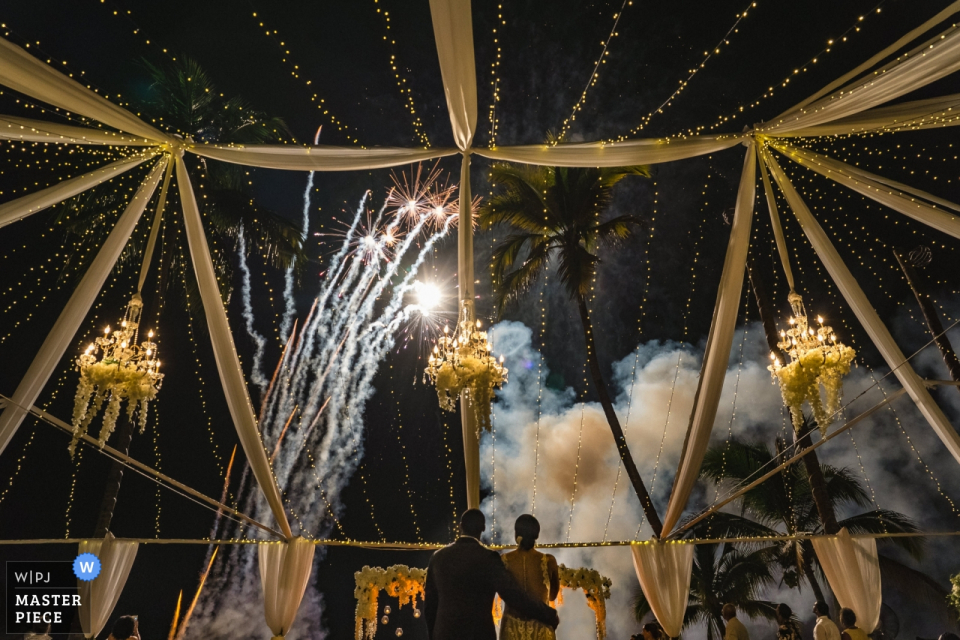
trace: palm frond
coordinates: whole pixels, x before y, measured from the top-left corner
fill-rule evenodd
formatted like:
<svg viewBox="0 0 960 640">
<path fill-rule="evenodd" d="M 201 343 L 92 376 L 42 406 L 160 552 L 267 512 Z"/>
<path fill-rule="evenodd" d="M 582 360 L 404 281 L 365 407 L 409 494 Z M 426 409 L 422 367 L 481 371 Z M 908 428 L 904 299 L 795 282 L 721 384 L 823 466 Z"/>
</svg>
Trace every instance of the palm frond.
<svg viewBox="0 0 960 640">
<path fill-rule="evenodd" d="M 532 236 L 530 251 L 526 259 L 519 268 L 502 276 L 500 280 L 500 285 L 495 289 L 496 312 L 497 317 L 501 317 L 504 309 L 509 302 L 518 298 L 528 291 L 539 278 L 546 266 L 549 258 L 550 243 L 541 236 Z"/>
<path fill-rule="evenodd" d="M 918 533 L 920 529 L 909 516 L 883 508 L 846 518 L 838 523 L 841 527 L 845 527 L 852 533 L 870 534 L 891 533 Z M 893 537 L 878 539 L 878 543 L 885 541 L 899 547 L 916 559 L 922 558 L 924 542 L 922 537 Z"/>
</svg>

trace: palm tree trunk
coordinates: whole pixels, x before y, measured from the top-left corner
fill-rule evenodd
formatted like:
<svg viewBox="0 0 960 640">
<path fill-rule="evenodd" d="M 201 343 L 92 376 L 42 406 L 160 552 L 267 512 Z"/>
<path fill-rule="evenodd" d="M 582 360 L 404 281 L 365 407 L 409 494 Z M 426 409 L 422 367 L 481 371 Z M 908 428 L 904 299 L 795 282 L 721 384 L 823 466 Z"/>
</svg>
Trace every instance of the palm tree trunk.
<svg viewBox="0 0 960 640">
<path fill-rule="evenodd" d="M 719 631 L 719 640 L 723 639 L 725 635 L 725 630 L 726 628 L 725 621 L 722 615 L 721 610 L 717 610 L 711 613 Z"/>
<path fill-rule="evenodd" d="M 942 358 L 953 381 L 960 382 L 960 361 L 944 331 L 942 324 L 926 290 L 925 283 L 913 266 L 908 263 L 901 254 L 900 250 L 894 248 L 894 254 L 917 300 L 932 335 L 941 353 Z M 956 388 L 960 391 L 960 387 Z"/>
<path fill-rule="evenodd" d="M 829 535 L 836 534 L 840 530 L 832 503 L 826 488 L 826 484 L 816 452 L 808 450 L 812 444 L 810 430 L 801 435 L 794 430 L 794 440 L 798 452 L 808 451 L 802 458 L 811 487 L 813 497 L 825 531 Z M 763 326 L 767 343 L 770 350 L 781 362 L 785 363 L 786 359 L 778 345 L 779 340 L 772 303 L 761 274 L 755 267 L 752 252 L 748 257 L 748 274 Z"/>
<path fill-rule="evenodd" d="M 96 538 L 103 538 L 109 530 L 117 501 L 123 474 L 123 465 L 116 459 L 111 460 L 94 536 Z M 135 422 L 131 419 L 124 419 L 117 433 L 116 448 L 127 456 L 135 427 Z"/>
<path fill-rule="evenodd" d="M 813 572 L 812 568 L 809 568 L 806 576 L 811 587 L 815 594 L 816 600 L 818 602 L 826 602 L 825 596 L 821 587 Z"/>
<path fill-rule="evenodd" d="M 663 529 L 662 522 L 654 507 L 630 452 L 606 386 L 603 380 L 599 361 L 597 357 L 592 326 L 585 300 L 582 294 L 577 294 L 577 301 L 586 340 L 588 365 L 603 410 L 612 432 L 619 455 L 629 478 L 639 499 L 647 519 L 657 537 L 661 537 Z"/>
</svg>

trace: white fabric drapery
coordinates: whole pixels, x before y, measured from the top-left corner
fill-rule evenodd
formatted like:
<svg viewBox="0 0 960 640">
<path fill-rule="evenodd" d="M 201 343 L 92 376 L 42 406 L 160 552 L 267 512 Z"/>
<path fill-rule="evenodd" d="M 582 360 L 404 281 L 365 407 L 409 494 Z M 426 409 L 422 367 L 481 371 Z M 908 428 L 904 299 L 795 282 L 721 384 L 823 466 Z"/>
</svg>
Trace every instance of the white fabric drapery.
<svg viewBox="0 0 960 640">
<path fill-rule="evenodd" d="M 220 293 L 195 197 L 182 156 L 174 158 L 178 187 L 183 211 L 185 232 L 219 374 L 229 410 L 243 448 L 255 477 L 264 494 L 283 535 L 288 539 L 293 536 L 283 506 L 278 486 L 263 445 Z"/>
<path fill-rule="evenodd" d="M 864 328 L 890 368 L 950 453 L 960 463 L 960 437 L 929 393 L 925 385 L 905 357 L 831 242 L 770 152 L 762 150 L 762 159 L 767 165 L 799 222 L 805 234 L 839 290 Z"/>
<path fill-rule="evenodd" d="M 673 139 L 635 140 L 612 143 L 597 142 L 550 145 L 536 145 L 501 147 L 490 149 L 475 149 L 473 153 L 493 160 L 550 166 L 583 167 L 614 167 L 662 163 L 685 159 L 720 151 L 735 146 L 748 137 L 743 134 L 727 134 L 712 136 L 695 136 Z"/>
<path fill-rule="evenodd" d="M 471 0 L 430 0 L 431 14 L 446 99 L 454 140 L 462 155 L 460 182 L 460 222 L 458 226 L 458 275 L 460 312 L 465 306 L 470 320 L 475 319 L 474 296 L 473 229 L 472 196 L 470 186 L 470 157 L 477 116 L 476 80 L 472 23 Z M 473 399 L 463 394 L 460 402 L 468 508 L 478 508 L 480 479 L 479 468 L 479 436 L 476 416 L 472 406 Z"/>
<path fill-rule="evenodd" d="M 945 96 L 899 104 L 893 106 L 876 108 L 828 123 L 777 135 L 779 137 L 809 137 L 835 135 L 844 135 L 882 131 L 918 130 L 960 125 L 960 93 Z"/>
<path fill-rule="evenodd" d="M 773 143 L 773 147 L 792 160 L 838 183 L 939 231 L 960 239 L 960 216 L 956 213 L 930 205 L 917 199 L 919 197 L 957 211 L 958 205 L 918 190 L 911 189 L 916 197 L 910 197 L 892 187 L 890 181 L 852 166 L 805 149 Z M 887 181 L 886 185 L 879 180 Z"/>
<path fill-rule="evenodd" d="M 882 599 L 880 570 L 876 539 L 872 537 L 851 537 L 845 526 L 836 536 L 816 536 L 811 538 L 815 552 L 829 584 L 841 607 L 852 609 L 857 616 L 857 626 L 869 634 L 873 632 L 879 624 Z"/>
<path fill-rule="evenodd" d="M 430 0 L 432 21 L 446 99 L 455 143 L 462 152 L 471 147 L 476 126 L 477 114 L 477 91 L 472 22 L 471 0 Z"/>
<path fill-rule="evenodd" d="M 368 170 L 398 166 L 453 155 L 457 150 L 444 148 L 428 149 L 382 148 L 362 149 L 321 145 L 306 147 L 290 145 L 230 145 L 194 144 L 187 147 L 188 151 L 200 156 L 221 161 L 265 168 L 300 171 L 337 171 Z"/>
<path fill-rule="evenodd" d="M 754 143 L 750 140 L 745 156 L 733 222 L 724 263 L 719 290 L 687 434 L 677 473 L 663 522 L 663 537 L 667 536 L 680 518 L 699 475 L 700 467 L 708 444 L 721 394 L 739 309 L 754 209 L 756 153 Z"/>
<path fill-rule="evenodd" d="M 289 631 L 294 621 L 311 574 L 316 545 L 299 537 L 283 543 L 262 543 L 258 545 L 260 573 L 263 591 L 266 623 L 274 635 L 274 640 L 281 640 Z"/>
<path fill-rule="evenodd" d="M 4 115 L 0 115 L 0 139 L 62 144 L 112 145 L 127 146 L 151 146 L 157 143 L 146 139 L 100 129 L 88 129 L 76 126 Z"/>
<path fill-rule="evenodd" d="M 144 154 L 138 154 L 100 167 L 86 174 L 69 179 L 63 180 L 52 186 L 37 192 L 26 195 L 0 205 L 0 228 L 59 203 L 137 166 L 155 155 L 149 152 Z"/>
<path fill-rule="evenodd" d="M 884 69 L 872 73 L 863 81 L 816 101 L 797 112 L 764 124 L 757 128 L 758 132 L 778 135 L 834 121 L 866 110 L 892 100 L 924 86 L 960 69 L 960 29 L 952 28 L 919 48 L 898 58 L 897 62 Z"/>
<path fill-rule="evenodd" d="M 0 454 L 4 451 L 31 406 L 35 404 L 40 393 L 70 344 L 74 342 L 77 332 L 118 258 L 153 194 L 167 164 L 167 158 L 160 158 L 128 205 L 92 262 L 52 328 L 11 398 L 12 403 L 0 412 Z"/>
<path fill-rule="evenodd" d="M 127 133 L 159 142 L 172 142 L 172 138 L 146 123 L 128 111 L 118 106 L 56 70 L 5 39 L 0 38 L 0 83 L 31 97 L 74 113 L 82 115 Z"/>
<path fill-rule="evenodd" d="M 85 540 L 79 544 L 79 553 L 90 553 L 98 557 L 102 568 L 97 577 L 90 581 L 78 581 L 81 603 L 79 614 L 85 638 L 94 638 L 101 632 L 108 621 L 122 592 L 135 559 L 139 543 L 127 541 L 117 541 L 109 531 L 103 540 Z"/>
<path fill-rule="evenodd" d="M 637 576 L 644 594 L 657 620 L 663 628 L 669 638 L 679 637 L 682 630 L 688 600 L 692 569 L 694 545 L 680 542 L 654 542 L 646 544 L 632 544 L 631 549 L 633 561 Z"/>
</svg>

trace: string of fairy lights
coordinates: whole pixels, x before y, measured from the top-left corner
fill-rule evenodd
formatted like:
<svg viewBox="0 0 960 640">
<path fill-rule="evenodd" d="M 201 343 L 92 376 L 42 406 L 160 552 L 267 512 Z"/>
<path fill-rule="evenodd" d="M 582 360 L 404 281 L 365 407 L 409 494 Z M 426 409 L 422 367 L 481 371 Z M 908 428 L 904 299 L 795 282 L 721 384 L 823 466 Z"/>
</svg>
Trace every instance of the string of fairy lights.
<svg viewBox="0 0 960 640">
<path fill-rule="evenodd" d="M 723 47 L 730 45 L 730 39 L 734 34 L 739 32 L 739 25 L 748 16 L 750 9 L 758 7 L 756 2 L 751 2 L 744 10 L 737 14 L 735 21 L 727 31 L 721 40 L 712 48 L 704 53 L 704 57 L 700 63 L 689 69 L 687 77 L 679 81 L 676 89 L 655 108 L 642 118 L 640 123 L 626 134 L 618 136 L 614 140 L 621 142 L 640 133 L 656 115 L 663 113 L 664 109 L 668 108 L 690 84 L 693 79 L 706 65 L 711 58 L 720 54 Z"/>
<path fill-rule="evenodd" d="M 503 3 L 497 3 L 497 17 L 492 30 L 492 37 L 495 50 L 495 55 L 490 67 L 491 102 L 488 110 L 489 132 L 489 144 L 491 148 L 496 147 L 498 130 L 497 111 L 497 105 L 500 99 L 500 92 L 501 84 L 499 73 L 502 56 L 502 47 L 501 38 L 503 27 L 507 26 L 503 14 Z"/>
<path fill-rule="evenodd" d="M 407 78 L 402 72 L 402 65 L 398 62 L 397 49 L 397 44 L 391 31 L 391 21 L 389 12 L 381 6 L 380 0 L 373 0 L 377 8 L 377 13 L 382 16 L 385 32 L 383 39 L 388 45 L 390 53 L 390 67 L 401 95 L 405 109 L 410 113 L 416 140 L 426 148 L 430 148 L 430 142 L 420 115 L 418 115 L 413 97 L 412 87 Z"/>
<path fill-rule="evenodd" d="M 613 16 L 613 24 L 610 32 L 606 39 L 601 42 L 601 51 L 586 85 L 577 101 L 571 110 L 571 114 L 563 121 L 560 132 L 554 145 L 564 140 L 572 125 L 576 118 L 577 113 L 581 110 L 586 100 L 589 89 L 595 85 L 599 78 L 599 70 L 601 65 L 606 63 L 606 58 L 609 53 L 608 49 L 613 38 L 618 35 L 617 28 L 624 11 L 627 6 L 632 6 L 632 0 L 623 0 L 621 7 Z"/>
<path fill-rule="evenodd" d="M 874 17 L 882 14 L 882 9 L 887 0 L 882 0 L 870 10 L 859 16 L 855 22 L 838 36 L 827 39 L 823 47 L 803 64 L 795 68 L 781 80 L 768 86 L 766 91 L 748 103 L 739 104 L 733 111 L 718 116 L 716 121 L 709 125 L 703 125 L 688 129 L 681 135 L 694 135 L 706 132 L 710 132 L 740 116 L 742 120 L 748 118 L 747 111 L 757 108 L 776 95 L 778 89 L 786 90 L 790 85 L 791 80 L 813 69 L 818 62 L 841 45 L 847 42 L 865 26 L 867 17 Z"/>
<path fill-rule="evenodd" d="M 330 123 L 346 136 L 350 143 L 359 144 L 355 127 L 347 125 L 332 113 L 324 98 L 312 89 L 313 80 L 305 77 L 300 65 L 294 62 L 288 42 L 279 36 L 278 30 L 265 25 L 263 16 L 255 10 L 251 12 L 251 16 L 265 36 L 274 42 L 280 52 L 282 62 L 288 67 L 291 77 L 302 82 L 310 96 L 310 101 L 314 103 L 319 111 L 329 119 Z"/>
</svg>

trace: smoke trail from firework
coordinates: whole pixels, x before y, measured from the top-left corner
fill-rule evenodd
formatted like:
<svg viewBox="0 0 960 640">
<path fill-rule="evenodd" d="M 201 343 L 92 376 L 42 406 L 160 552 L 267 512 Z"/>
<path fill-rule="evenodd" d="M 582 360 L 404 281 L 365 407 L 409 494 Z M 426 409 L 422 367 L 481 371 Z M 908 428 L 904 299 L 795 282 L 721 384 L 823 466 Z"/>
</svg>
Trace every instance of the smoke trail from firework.
<svg viewBox="0 0 960 640">
<path fill-rule="evenodd" d="M 258 387 L 262 398 L 268 382 L 262 370 L 262 360 L 267 340 L 255 330 L 254 323 L 254 318 L 251 299 L 251 275 L 247 262 L 244 229 L 241 224 L 238 234 L 238 256 L 242 276 L 241 287 L 242 302 L 243 308 L 242 312 L 247 332 L 255 344 L 255 350 L 251 368 L 250 380 Z"/>
<path fill-rule="evenodd" d="M 280 331 L 281 341 L 286 342 L 288 338 L 296 308 L 293 296 L 295 257 L 285 272 L 285 285 L 283 295 L 285 303 L 285 308 L 281 323 Z M 310 171 L 308 175 L 308 179 L 304 193 L 304 200 L 302 216 L 301 242 L 305 244 L 309 231 L 309 211 L 311 202 L 310 197 L 314 182 L 314 172 Z M 313 144 L 317 146 L 322 129 L 322 125 L 316 133 Z"/>
<path fill-rule="evenodd" d="M 362 226 L 369 194 L 365 194 L 336 254 L 331 257 L 326 276 L 311 313 L 288 345 L 262 411 L 261 430 L 266 448 L 275 452 L 274 470 L 296 533 L 308 537 L 328 537 L 342 511 L 340 495 L 363 455 L 363 408 L 374 393 L 373 380 L 383 359 L 393 346 L 398 329 L 420 308 L 405 301 L 414 289 L 418 269 L 432 252 L 436 242 L 445 237 L 456 222 L 451 218 L 436 232 L 418 240 L 428 221 L 424 215 L 387 253 L 382 251 L 355 252 Z M 259 607 L 259 583 L 249 577 L 257 572 L 256 550 L 250 545 L 236 545 L 213 573 L 188 634 L 192 637 L 254 638 L 262 634 L 246 622 L 249 611 Z M 309 588 L 294 628 L 285 636 L 289 640 L 322 636 L 319 593 Z M 271 512 L 251 480 L 243 491 L 242 510 L 261 521 L 272 522 Z M 387 243 L 392 229 L 397 231 L 400 217 L 385 218 L 385 208 L 380 208 L 375 226 L 378 242 Z M 234 529 L 224 532 L 223 537 L 261 536 L 261 532 L 234 524 Z"/>
</svg>

